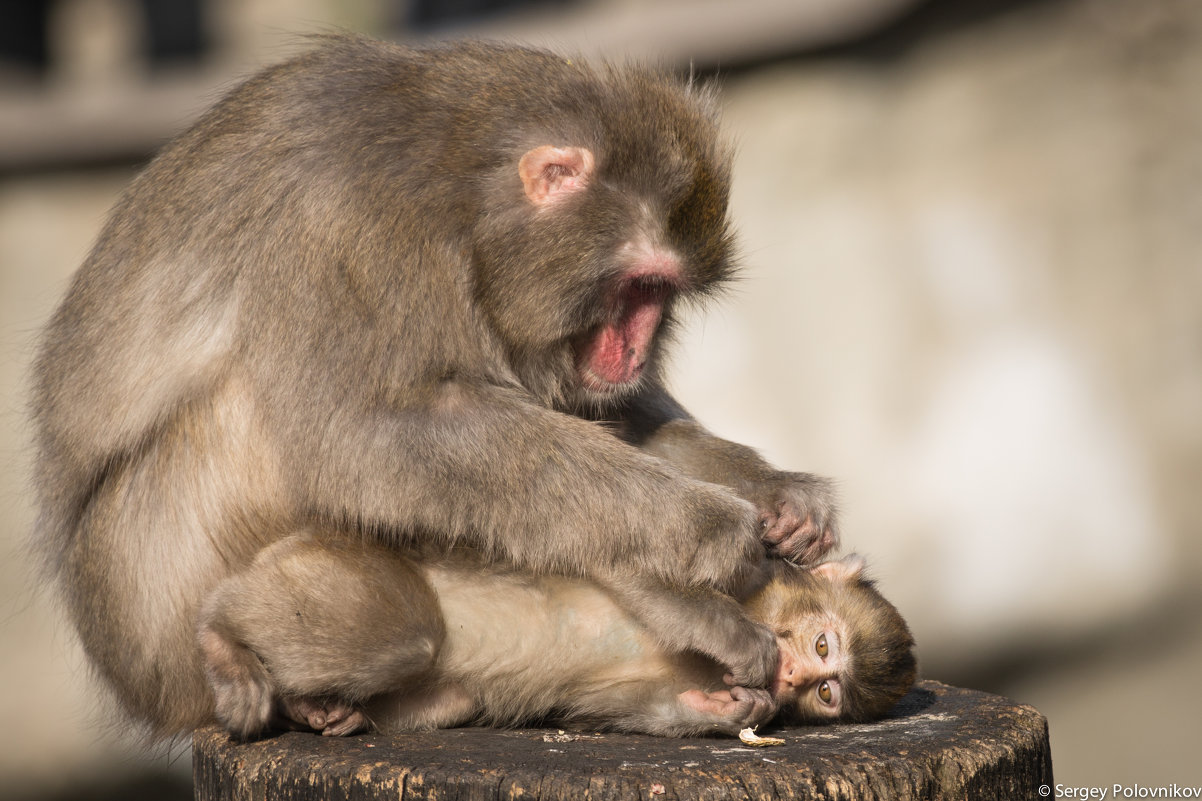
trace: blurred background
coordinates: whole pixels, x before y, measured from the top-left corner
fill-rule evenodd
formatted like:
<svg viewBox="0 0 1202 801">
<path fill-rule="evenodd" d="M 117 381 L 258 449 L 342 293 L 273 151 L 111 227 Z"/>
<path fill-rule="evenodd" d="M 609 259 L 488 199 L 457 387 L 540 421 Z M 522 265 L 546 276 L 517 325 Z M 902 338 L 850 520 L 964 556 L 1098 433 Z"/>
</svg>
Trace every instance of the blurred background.
<svg viewBox="0 0 1202 801">
<path fill-rule="evenodd" d="M 513 38 L 575 52 L 656 59 L 721 81 L 727 129 L 739 144 L 733 210 L 742 234 L 746 275 L 725 303 L 687 325 L 671 381 L 678 397 L 714 431 L 757 447 L 781 465 L 836 476 L 841 484 L 846 547 L 867 554 L 884 591 L 913 623 L 925 677 L 996 692 L 1035 706 L 1049 718 L 1056 779 L 1071 785 L 1202 785 L 1202 588 L 1202 4 L 1188 0 L 939 0 L 454 0 L 178 0 L 9 0 L 0 25 L 0 715 L 0 797 L 29 799 L 189 798 L 188 745 L 148 754 L 120 738 L 68 629 L 36 587 L 22 543 L 31 522 L 25 387 L 35 337 L 97 233 L 107 210 L 149 154 L 248 71 L 298 50 L 298 34 L 344 27 L 399 41 L 465 35 Z"/>
</svg>

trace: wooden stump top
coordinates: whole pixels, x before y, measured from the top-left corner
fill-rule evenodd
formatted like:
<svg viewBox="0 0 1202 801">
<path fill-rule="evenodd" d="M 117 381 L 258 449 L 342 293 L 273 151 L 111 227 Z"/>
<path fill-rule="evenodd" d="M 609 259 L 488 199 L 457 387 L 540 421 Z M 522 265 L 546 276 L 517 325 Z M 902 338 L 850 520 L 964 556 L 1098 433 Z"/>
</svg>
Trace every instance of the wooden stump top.
<svg viewBox="0 0 1202 801">
<path fill-rule="evenodd" d="M 235 743 L 217 726 L 198 730 L 193 736 L 194 788 L 199 801 L 335 799 L 449 799 L 790 799 L 1037 799 L 1040 785 L 1054 786 L 1046 719 L 1035 709 L 987 694 L 923 680 L 887 719 L 873 724 L 762 728 L 759 734 L 785 738 L 785 745 L 752 748 L 733 738 L 671 738 L 557 729 L 500 730 L 465 728 L 389 736 L 373 735 L 333 738 L 290 732 L 251 743 Z"/>
</svg>

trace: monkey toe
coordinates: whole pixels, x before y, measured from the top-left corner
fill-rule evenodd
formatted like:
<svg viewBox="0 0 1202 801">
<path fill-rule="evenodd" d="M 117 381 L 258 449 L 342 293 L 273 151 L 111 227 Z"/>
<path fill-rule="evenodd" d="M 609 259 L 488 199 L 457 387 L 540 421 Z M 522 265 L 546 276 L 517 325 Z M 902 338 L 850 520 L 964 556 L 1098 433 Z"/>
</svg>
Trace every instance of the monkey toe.
<svg viewBox="0 0 1202 801">
<path fill-rule="evenodd" d="M 305 696 L 290 696 L 280 700 L 278 712 L 284 728 L 297 728 L 320 732 L 324 736 L 344 736 L 368 728 L 370 722 L 363 712 L 347 702 L 336 699 Z"/>
<path fill-rule="evenodd" d="M 314 701 L 308 697 L 290 696 L 280 697 L 276 705 L 274 725 L 279 728 L 290 729 L 312 729 L 311 715 L 315 715 L 318 710 Z"/>
<path fill-rule="evenodd" d="M 338 710 L 330 716 L 326 726 L 322 731 L 322 736 L 346 736 L 370 728 L 370 722 L 366 715 L 360 710 L 346 705 L 340 705 Z"/>
<path fill-rule="evenodd" d="M 286 721 L 296 724 L 299 728 L 320 731 L 324 730 L 330 723 L 331 713 L 326 701 L 311 696 L 290 696 L 280 699 L 278 713 Z"/>
</svg>

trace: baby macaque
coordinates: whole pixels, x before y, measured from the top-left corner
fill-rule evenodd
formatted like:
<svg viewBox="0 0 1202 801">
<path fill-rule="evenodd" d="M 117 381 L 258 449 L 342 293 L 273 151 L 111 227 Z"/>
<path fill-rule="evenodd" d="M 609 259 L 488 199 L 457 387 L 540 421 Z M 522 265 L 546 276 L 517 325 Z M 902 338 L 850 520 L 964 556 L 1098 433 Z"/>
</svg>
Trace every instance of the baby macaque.
<svg viewBox="0 0 1202 801">
<path fill-rule="evenodd" d="M 296 534 L 265 549 L 247 570 L 223 582 L 205 612 L 200 637 L 217 703 L 216 717 L 237 736 L 255 735 L 271 726 L 315 730 L 331 736 L 368 729 L 391 732 L 472 724 L 507 725 L 552 721 L 669 736 L 732 733 L 779 716 L 786 721 L 870 720 L 886 714 L 911 687 L 917 674 L 912 637 L 903 619 L 863 575 L 864 561 L 856 555 L 805 570 L 779 560 L 765 561 L 742 595 L 746 614 L 775 633 L 780 654 L 774 677 L 766 690 L 733 685 L 726 669 L 709 657 L 668 648 L 601 585 L 585 580 L 491 568 L 458 556 L 416 561 L 380 545 Z"/>
</svg>

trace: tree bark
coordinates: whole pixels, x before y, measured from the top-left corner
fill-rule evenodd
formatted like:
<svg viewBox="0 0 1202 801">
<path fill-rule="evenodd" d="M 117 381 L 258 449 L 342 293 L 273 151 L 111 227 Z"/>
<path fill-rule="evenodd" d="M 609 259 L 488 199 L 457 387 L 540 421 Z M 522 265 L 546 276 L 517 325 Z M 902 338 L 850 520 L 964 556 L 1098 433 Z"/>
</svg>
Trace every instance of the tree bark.
<svg viewBox="0 0 1202 801">
<path fill-rule="evenodd" d="M 194 782 L 197 801 L 354 799 L 358 801 L 381 799 L 582 799 L 849 799 L 980 799 L 984 800 L 1041 798 L 1040 786 L 1054 787 L 1046 719 L 1035 709 L 987 694 L 923 680 L 884 721 L 870 724 L 763 728 L 758 734 L 783 737 L 785 745 L 752 748 L 733 738 L 671 738 L 557 729 L 499 730 L 468 728 L 404 734 L 324 738 L 313 734 L 287 733 L 248 743 L 235 743 L 217 726 L 198 730 L 193 736 Z"/>
</svg>

